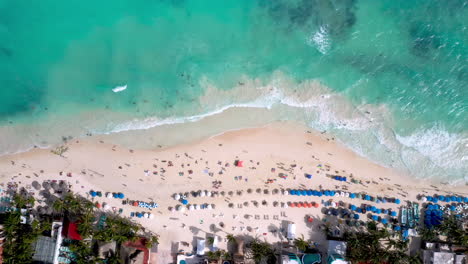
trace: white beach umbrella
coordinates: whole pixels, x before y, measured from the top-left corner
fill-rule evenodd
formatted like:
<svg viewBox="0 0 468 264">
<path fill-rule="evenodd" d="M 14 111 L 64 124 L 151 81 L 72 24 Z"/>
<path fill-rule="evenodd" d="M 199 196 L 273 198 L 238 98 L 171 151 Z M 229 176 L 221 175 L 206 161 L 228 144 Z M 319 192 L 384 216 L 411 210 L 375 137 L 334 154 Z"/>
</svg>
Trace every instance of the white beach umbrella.
<svg viewBox="0 0 468 264">
<path fill-rule="evenodd" d="M 283 190 L 282 193 L 284 195 L 289 195 L 289 192 L 287 190 Z"/>
<path fill-rule="evenodd" d="M 107 204 L 104 204 L 103 207 L 104 210 L 109 210 L 110 208 L 111 207 Z"/>
<path fill-rule="evenodd" d="M 211 204 L 209 204 L 205 207 L 209 210 L 213 209 L 212 208 Z"/>
<path fill-rule="evenodd" d="M 180 212 L 185 212 L 186 209 L 187 208 L 182 206 L 180 210 Z"/>
<path fill-rule="evenodd" d="M 171 207 L 170 211 L 173 212 L 177 211 L 176 210 L 175 207 Z"/>
<path fill-rule="evenodd" d="M 197 204 L 194 204 L 194 208 L 195 210 L 199 210 L 200 208 L 201 207 Z"/>
<path fill-rule="evenodd" d="M 175 194 L 174 197 L 175 200 L 179 200 L 181 198 L 180 194 Z"/>
<path fill-rule="evenodd" d="M 422 202 L 427 202 L 427 199 L 424 195 L 421 199 Z"/>
<path fill-rule="evenodd" d="M 213 194 L 209 191 L 206 191 L 206 195 L 207 197 L 211 197 L 212 195 Z"/>
<path fill-rule="evenodd" d="M 341 196 L 340 195 L 339 191 L 338 193 L 337 191 L 334 196 L 337 197 Z"/>
<path fill-rule="evenodd" d="M 177 211 L 181 211 L 182 208 L 184 208 L 180 205 L 177 205 L 176 208 Z"/>
<path fill-rule="evenodd" d="M 191 211 L 195 210 L 194 209 L 194 206 L 192 205 L 191 205 L 187 208 Z"/>
<path fill-rule="evenodd" d="M 106 198 L 112 198 L 112 193 L 108 192 L 106 195 Z"/>
<path fill-rule="evenodd" d="M 343 197 L 345 197 L 345 193 L 342 191 L 341 190 L 340 195 Z"/>
<path fill-rule="evenodd" d="M 336 203 L 335 202 L 331 202 L 331 206 L 334 207 L 336 207 Z"/>
<path fill-rule="evenodd" d="M 149 218 L 149 214 L 148 213 L 144 213 L 144 217 L 147 218 Z"/>
<path fill-rule="evenodd" d="M 349 197 L 349 193 L 347 192 L 345 192 L 345 197 Z"/>
<path fill-rule="evenodd" d="M 150 219 L 154 219 L 154 214 L 150 213 L 149 216 Z"/>
<path fill-rule="evenodd" d="M 204 197 L 206 195 L 205 191 L 200 191 L 200 197 Z"/>
</svg>

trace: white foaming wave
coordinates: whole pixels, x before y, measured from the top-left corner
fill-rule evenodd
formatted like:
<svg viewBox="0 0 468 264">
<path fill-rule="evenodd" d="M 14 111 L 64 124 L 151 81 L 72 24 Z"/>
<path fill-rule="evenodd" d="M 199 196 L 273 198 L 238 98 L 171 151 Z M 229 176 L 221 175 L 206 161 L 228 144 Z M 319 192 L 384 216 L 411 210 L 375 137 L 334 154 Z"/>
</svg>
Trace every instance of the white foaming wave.
<svg viewBox="0 0 468 264">
<path fill-rule="evenodd" d="M 307 41 L 308 44 L 313 46 L 321 53 L 325 55 L 328 53 L 331 47 L 331 41 L 328 35 L 327 29 L 326 26 L 322 25 L 319 29 L 320 30 L 316 31 L 312 36 L 311 35 Z"/>
<path fill-rule="evenodd" d="M 468 138 L 462 135 L 447 132 L 442 126 L 438 125 L 431 128 L 418 131 L 406 136 L 396 135 L 397 140 L 403 145 L 409 148 L 415 149 L 415 150 L 431 160 L 433 163 L 442 168 L 448 165 L 453 168 L 462 169 L 468 169 L 465 161 L 468 154 L 468 148 L 466 145 Z"/>
<path fill-rule="evenodd" d="M 148 129 L 160 126 L 167 125 L 179 124 L 191 122 L 196 122 L 208 117 L 215 115 L 220 114 L 229 109 L 234 108 L 261 108 L 270 109 L 278 101 L 277 97 L 280 95 L 276 91 L 276 90 L 271 93 L 269 97 L 263 98 L 259 98 L 251 102 L 227 105 L 214 110 L 210 111 L 206 113 L 196 115 L 181 117 L 175 117 L 160 119 L 156 117 L 152 117 L 143 119 L 135 119 L 131 121 L 122 123 L 115 126 L 109 131 L 103 134 L 108 134 L 121 132 L 135 130 L 141 130 Z"/>
</svg>

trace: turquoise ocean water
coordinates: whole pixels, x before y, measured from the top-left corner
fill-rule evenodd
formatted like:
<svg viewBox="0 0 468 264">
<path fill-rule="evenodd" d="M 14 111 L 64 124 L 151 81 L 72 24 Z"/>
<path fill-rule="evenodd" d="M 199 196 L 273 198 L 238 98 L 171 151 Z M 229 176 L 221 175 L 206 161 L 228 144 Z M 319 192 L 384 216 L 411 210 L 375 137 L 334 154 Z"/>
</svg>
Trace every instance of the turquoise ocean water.
<svg viewBox="0 0 468 264">
<path fill-rule="evenodd" d="M 112 1 L 0 0 L 0 153 L 10 153 L 60 142 L 63 136 L 79 137 L 88 134 L 102 134 L 143 129 L 176 123 L 197 122 L 213 114 L 223 115 L 225 109 L 238 110 L 238 116 L 231 114 L 233 128 L 238 124 L 259 124 L 276 120 L 296 120 L 316 129 L 330 131 L 342 142 L 359 153 L 386 166 L 402 169 L 418 177 L 433 177 L 454 182 L 466 180 L 468 168 L 468 2 L 461 0 L 438 1 L 434 0 L 222 0 L 118 0 Z M 127 90 L 117 93 L 112 92 L 113 87 L 127 84 Z M 206 134 L 217 129 L 203 126 Z"/>
</svg>

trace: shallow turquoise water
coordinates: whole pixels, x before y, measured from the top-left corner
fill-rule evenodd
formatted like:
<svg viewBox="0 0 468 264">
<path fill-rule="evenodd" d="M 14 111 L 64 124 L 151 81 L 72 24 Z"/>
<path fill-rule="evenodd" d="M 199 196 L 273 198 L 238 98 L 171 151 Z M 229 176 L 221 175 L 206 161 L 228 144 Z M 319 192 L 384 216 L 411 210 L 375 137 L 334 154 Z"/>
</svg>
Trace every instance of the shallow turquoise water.
<svg viewBox="0 0 468 264">
<path fill-rule="evenodd" d="M 467 158 L 468 98 L 467 1 L 378 1 L 248 0 L 200 1 L 194 0 L 70 1 L 36 0 L 28 1 L 0 0 L 0 126 L 25 136 L 31 146 L 45 138 L 51 143 L 51 130 L 34 129 L 34 124 L 48 123 L 55 127 L 66 127 L 78 116 L 87 115 L 92 121 L 76 124 L 66 132 L 61 129 L 53 136 L 59 140 L 64 132 L 78 137 L 88 131 L 102 133 L 120 130 L 122 121 L 138 118 L 142 123 L 149 118 L 167 119 L 205 114 L 229 105 L 259 102 L 269 94 L 255 94 L 255 85 L 249 86 L 253 95 L 245 98 L 246 90 L 238 94 L 234 87 L 243 85 L 251 79 L 280 90 L 282 95 L 294 93 L 297 100 L 308 101 L 310 86 L 300 84 L 315 79 L 329 88 L 325 93 L 343 96 L 360 114 L 360 118 L 341 119 L 344 115 L 339 113 L 350 110 L 335 102 L 324 102 L 327 106 L 302 107 L 294 110 L 295 116 L 278 116 L 278 119 L 297 119 L 315 128 L 331 130 L 344 142 L 360 153 L 388 165 L 384 152 L 393 152 L 411 172 L 418 172 L 421 168 L 412 167 L 424 159 L 430 168 L 449 167 L 448 178 L 462 178 L 467 168 L 463 161 Z M 378 126 L 356 128 L 356 123 L 378 113 Z M 295 83 L 287 86 L 275 85 L 278 72 Z M 375 143 L 352 135 L 358 129 L 376 138 Z M 208 86 L 221 92 L 202 100 L 201 96 L 207 92 Z M 121 118 L 88 114 L 102 111 L 117 113 Z M 8 140 L 3 152 L 15 152 L 15 143 Z M 111 89 L 122 84 L 128 84 L 127 90 L 114 94 Z M 281 98 L 276 98 L 273 104 L 296 108 Z M 328 111 L 333 118 L 324 119 L 317 112 Z M 24 124 L 32 124 L 32 128 L 14 130 Z M 383 145 L 382 149 L 376 152 L 374 143 Z"/>
</svg>

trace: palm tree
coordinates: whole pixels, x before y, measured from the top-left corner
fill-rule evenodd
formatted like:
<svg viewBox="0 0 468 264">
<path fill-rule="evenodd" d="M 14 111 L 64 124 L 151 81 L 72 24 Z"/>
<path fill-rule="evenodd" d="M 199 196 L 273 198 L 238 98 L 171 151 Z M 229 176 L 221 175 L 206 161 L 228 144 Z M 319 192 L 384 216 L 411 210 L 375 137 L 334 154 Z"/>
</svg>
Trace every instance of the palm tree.
<svg viewBox="0 0 468 264">
<path fill-rule="evenodd" d="M 229 233 L 226 237 L 227 241 L 230 243 L 236 243 L 236 239 L 234 235 L 230 234 Z"/>
<path fill-rule="evenodd" d="M 250 245 L 255 263 L 257 264 L 259 263 L 265 258 L 267 259 L 267 263 L 276 263 L 276 257 L 274 251 L 271 247 L 267 242 L 261 242 L 257 239 L 255 239 Z"/>
<path fill-rule="evenodd" d="M 296 247 L 299 251 L 304 252 L 309 248 L 310 243 L 306 241 L 305 242 L 303 234 L 302 236 L 301 234 L 301 238 L 295 238 L 293 242 Z"/>
</svg>

